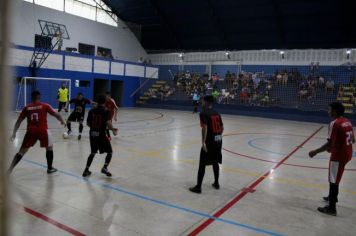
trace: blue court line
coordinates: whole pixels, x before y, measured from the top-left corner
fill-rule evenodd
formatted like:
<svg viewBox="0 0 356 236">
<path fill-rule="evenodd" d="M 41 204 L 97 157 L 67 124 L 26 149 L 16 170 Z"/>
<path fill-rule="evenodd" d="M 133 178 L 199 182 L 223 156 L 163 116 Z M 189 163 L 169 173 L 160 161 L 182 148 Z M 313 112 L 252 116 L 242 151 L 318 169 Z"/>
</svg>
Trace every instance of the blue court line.
<svg viewBox="0 0 356 236">
<path fill-rule="evenodd" d="M 266 149 L 265 149 L 254 144 L 255 141 L 260 140 L 265 140 L 273 138 L 274 139 L 285 139 L 281 137 L 262 137 L 264 138 L 259 138 L 251 139 L 246 143 L 251 147 L 257 149 L 261 151 L 277 155 L 279 155 L 279 157 L 286 155 L 286 153 L 282 153 L 273 151 Z M 318 156 L 313 159 L 329 159 L 329 157 L 322 156 Z M 302 157 L 304 156 L 295 155 L 294 156 L 298 157 Z"/>
<path fill-rule="evenodd" d="M 212 215 L 194 210 L 189 208 L 182 207 L 171 203 L 156 199 L 143 195 L 128 191 L 124 189 L 119 187 L 115 187 L 111 185 L 97 181 L 89 179 L 85 179 L 82 177 L 71 173 L 66 171 L 58 170 L 58 172 L 71 177 L 75 178 L 81 182 L 94 184 L 104 188 L 112 190 L 116 192 L 125 194 L 140 199 L 154 203 L 160 205 L 178 210 L 196 215 L 202 217 L 207 218 L 211 218 L 217 221 L 225 223 L 250 230 L 259 233 L 267 235 L 278 236 L 282 236 L 282 234 L 277 233 L 267 230 L 259 228 L 245 224 L 239 223 L 235 221 L 215 217 Z M 39 167 L 47 169 L 47 166 L 36 162 L 31 160 L 23 159 L 26 163 Z"/>
</svg>

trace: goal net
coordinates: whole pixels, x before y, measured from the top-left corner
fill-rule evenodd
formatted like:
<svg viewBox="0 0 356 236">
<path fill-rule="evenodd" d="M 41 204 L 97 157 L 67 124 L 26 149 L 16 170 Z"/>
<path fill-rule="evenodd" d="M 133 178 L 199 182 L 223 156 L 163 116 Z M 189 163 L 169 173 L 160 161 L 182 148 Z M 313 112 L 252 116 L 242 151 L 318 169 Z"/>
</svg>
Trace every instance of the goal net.
<svg viewBox="0 0 356 236">
<path fill-rule="evenodd" d="M 68 88 L 69 92 L 69 98 L 71 98 L 71 80 L 69 79 L 52 78 L 34 77 L 22 77 L 17 80 L 16 87 L 16 93 L 17 97 L 15 107 L 15 112 L 21 111 L 23 107 L 31 101 L 31 93 L 37 89 L 41 94 L 41 101 L 48 103 L 54 108 L 58 108 L 58 100 L 57 102 L 58 89 L 64 84 Z M 70 106 L 69 109 L 70 111 Z"/>
</svg>

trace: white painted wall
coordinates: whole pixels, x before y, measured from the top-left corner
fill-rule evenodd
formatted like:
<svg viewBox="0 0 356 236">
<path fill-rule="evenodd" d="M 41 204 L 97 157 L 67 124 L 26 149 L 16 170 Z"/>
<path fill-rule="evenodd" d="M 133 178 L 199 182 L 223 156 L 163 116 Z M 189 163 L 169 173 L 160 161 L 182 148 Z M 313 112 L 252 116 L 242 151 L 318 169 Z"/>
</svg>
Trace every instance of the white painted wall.
<svg viewBox="0 0 356 236">
<path fill-rule="evenodd" d="M 121 20 L 118 27 L 115 27 L 100 23 L 83 18 L 47 8 L 19 0 L 12 0 L 14 3 L 13 12 L 11 21 L 12 25 L 11 41 L 17 45 L 34 46 L 34 36 L 36 33 L 40 33 L 40 28 L 38 23 L 38 19 L 46 20 L 66 25 L 70 36 L 70 41 L 64 40 L 63 47 L 74 47 L 78 48 L 78 43 L 80 42 L 108 48 L 111 48 L 114 58 L 129 61 L 137 62 L 140 57 L 146 58 L 146 53 L 139 42 L 131 31 Z"/>
<path fill-rule="evenodd" d="M 177 65 L 181 64 L 188 65 L 210 65 L 208 64 L 217 65 L 221 64 L 224 65 L 234 65 L 238 64 L 249 65 L 310 65 L 311 62 L 318 62 L 322 65 L 336 66 L 350 62 L 352 63 L 356 63 L 356 49 L 303 49 L 301 50 L 284 50 L 284 59 L 281 58 L 280 50 L 261 50 L 239 51 L 230 51 L 230 60 L 228 60 L 224 52 L 220 51 L 214 52 L 203 52 L 185 53 L 182 62 L 178 52 L 176 53 L 149 54 L 148 57 L 155 65 Z M 350 50 L 350 56 L 347 60 L 347 50 Z"/>
</svg>

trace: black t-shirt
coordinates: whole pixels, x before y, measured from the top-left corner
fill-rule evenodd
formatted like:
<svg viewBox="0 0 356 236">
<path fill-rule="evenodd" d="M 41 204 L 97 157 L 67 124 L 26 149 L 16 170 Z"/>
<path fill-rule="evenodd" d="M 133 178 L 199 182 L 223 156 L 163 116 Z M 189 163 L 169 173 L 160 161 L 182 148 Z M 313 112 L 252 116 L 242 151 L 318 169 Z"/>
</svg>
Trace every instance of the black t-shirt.
<svg viewBox="0 0 356 236">
<path fill-rule="evenodd" d="M 69 101 L 70 104 L 73 104 L 74 102 L 74 112 L 79 113 L 85 113 L 85 110 L 86 104 L 91 104 L 91 101 L 85 98 L 81 99 L 81 100 L 77 98 L 74 98 Z"/>
<path fill-rule="evenodd" d="M 223 122 L 219 113 L 211 109 L 206 110 L 200 113 L 200 120 L 201 126 L 205 126 L 207 127 L 207 131 L 206 144 L 208 145 L 219 144 L 223 143 L 222 142 Z"/>
<path fill-rule="evenodd" d="M 87 119 L 87 123 L 90 128 L 90 137 L 105 137 L 106 135 L 107 121 L 111 120 L 110 119 L 110 116 L 109 111 L 104 108 L 106 107 L 100 106 L 97 107 L 90 110 Z"/>
</svg>

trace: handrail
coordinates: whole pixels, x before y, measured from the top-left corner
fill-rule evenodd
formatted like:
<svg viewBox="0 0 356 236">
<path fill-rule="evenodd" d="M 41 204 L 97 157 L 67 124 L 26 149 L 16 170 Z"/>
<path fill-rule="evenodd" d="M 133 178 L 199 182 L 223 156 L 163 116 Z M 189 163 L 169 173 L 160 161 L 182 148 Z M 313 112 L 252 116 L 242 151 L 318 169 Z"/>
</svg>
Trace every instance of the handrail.
<svg viewBox="0 0 356 236">
<path fill-rule="evenodd" d="M 154 75 L 158 73 L 158 70 L 157 70 L 148 78 L 147 79 L 147 80 L 142 83 L 130 96 L 131 99 L 148 81 L 152 79 Z"/>
</svg>

